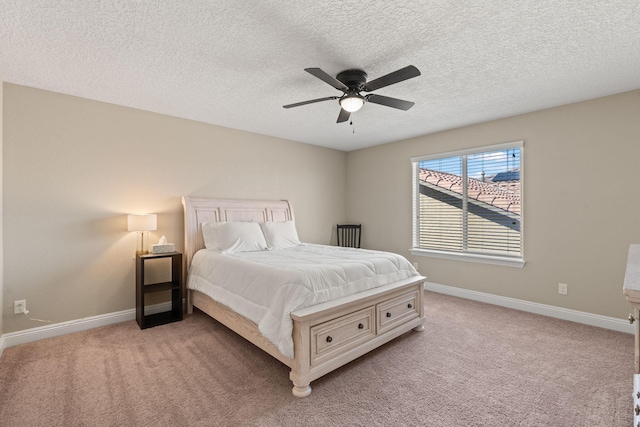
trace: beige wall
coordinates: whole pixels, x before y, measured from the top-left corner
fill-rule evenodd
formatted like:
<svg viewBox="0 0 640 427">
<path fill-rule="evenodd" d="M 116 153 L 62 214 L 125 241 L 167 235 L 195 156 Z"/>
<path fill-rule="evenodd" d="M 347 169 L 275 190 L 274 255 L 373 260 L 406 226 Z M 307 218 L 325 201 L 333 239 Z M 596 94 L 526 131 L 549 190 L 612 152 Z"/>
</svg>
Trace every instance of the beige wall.
<svg viewBox="0 0 640 427">
<path fill-rule="evenodd" d="M 334 224 L 346 218 L 346 153 L 294 142 L 10 84 L 4 84 L 4 248 L 4 333 L 40 326 L 22 316 L 13 315 L 12 304 L 15 299 L 26 299 L 31 316 L 55 323 L 134 308 L 134 255 L 136 243 L 135 233 L 126 232 L 126 213 L 158 213 L 158 231 L 150 233 L 152 244 L 163 234 L 181 250 L 183 246 L 183 217 L 180 197 L 184 195 L 231 198 L 288 199 L 292 201 L 301 240 L 329 244 Z"/>
<path fill-rule="evenodd" d="M 630 309 L 622 294 L 622 286 L 629 243 L 640 243 L 640 199 L 637 188 L 640 176 L 640 90 L 457 129 L 347 153 L 348 220 L 363 223 L 363 246 L 395 251 L 419 263 L 421 271 L 430 282 L 624 319 Z M 411 157 L 484 146 L 524 139 L 523 173 L 524 205 L 524 253 L 527 263 L 523 269 L 413 256 L 409 254 L 412 238 Z M 558 282 L 569 284 L 568 296 L 558 295 Z"/>
<path fill-rule="evenodd" d="M 12 301 L 25 298 L 32 316 L 59 322 L 134 308 L 133 256 L 136 235 L 126 231 L 126 212 L 157 212 L 159 230 L 152 233 L 152 243 L 162 235 L 183 248 L 181 195 L 292 200 L 301 238 L 307 242 L 330 243 L 335 222 L 362 222 L 364 247 L 394 251 L 420 263 L 420 270 L 432 282 L 614 317 L 626 317 L 628 306 L 621 293 L 628 244 L 640 242 L 640 198 L 636 197 L 635 184 L 639 182 L 640 90 L 347 153 L 5 83 L 3 92 L 4 128 L 2 132 L 3 188 L 4 273 L 0 282 L 1 331 L 6 333 L 42 325 L 13 314 Z M 522 269 L 411 256 L 411 157 L 514 141 L 525 140 L 523 161 L 525 265 Z M 568 296 L 557 295 L 557 282 L 569 283 Z"/>
</svg>

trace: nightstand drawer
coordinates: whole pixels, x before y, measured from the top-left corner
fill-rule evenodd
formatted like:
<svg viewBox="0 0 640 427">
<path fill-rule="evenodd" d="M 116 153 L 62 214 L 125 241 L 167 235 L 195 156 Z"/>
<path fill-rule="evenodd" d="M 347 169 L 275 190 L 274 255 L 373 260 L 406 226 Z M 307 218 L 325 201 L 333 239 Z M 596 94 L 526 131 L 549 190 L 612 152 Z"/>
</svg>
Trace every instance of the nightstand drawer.
<svg viewBox="0 0 640 427">
<path fill-rule="evenodd" d="M 415 290 L 378 304 L 377 306 L 377 334 L 381 334 L 404 323 L 420 316 L 419 306 L 417 306 L 418 296 L 418 291 Z"/>
<path fill-rule="evenodd" d="M 374 318 L 375 312 L 373 306 L 364 309 L 312 327 L 311 331 L 311 364 L 316 365 L 331 357 L 336 351 L 343 352 L 375 337 L 374 324 Z"/>
</svg>

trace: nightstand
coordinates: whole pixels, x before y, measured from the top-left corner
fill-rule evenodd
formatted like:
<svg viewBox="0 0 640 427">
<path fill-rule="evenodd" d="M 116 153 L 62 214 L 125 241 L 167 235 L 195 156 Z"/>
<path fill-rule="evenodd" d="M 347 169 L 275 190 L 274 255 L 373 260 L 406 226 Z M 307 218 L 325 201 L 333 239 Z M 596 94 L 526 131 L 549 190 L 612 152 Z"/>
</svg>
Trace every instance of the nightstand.
<svg viewBox="0 0 640 427">
<path fill-rule="evenodd" d="M 178 252 L 169 252 L 171 253 L 154 254 L 136 255 L 136 319 L 139 326 L 142 329 L 182 320 L 183 318 L 182 275 L 182 254 Z M 156 260 L 163 258 L 171 258 L 171 281 L 147 284 L 145 284 L 145 262 L 151 260 Z M 171 310 L 159 313 L 145 315 L 145 296 L 155 292 L 171 291 Z"/>
</svg>

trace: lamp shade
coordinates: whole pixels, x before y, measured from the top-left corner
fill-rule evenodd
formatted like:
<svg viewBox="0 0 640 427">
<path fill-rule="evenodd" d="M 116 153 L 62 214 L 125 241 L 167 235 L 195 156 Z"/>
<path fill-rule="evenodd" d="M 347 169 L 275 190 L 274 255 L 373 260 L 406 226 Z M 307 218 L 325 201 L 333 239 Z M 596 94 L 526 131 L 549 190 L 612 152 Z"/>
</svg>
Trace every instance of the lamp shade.
<svg viewBox="0 0 640 427">
<path fill-rule="evenodd" d="M 157 214 L 129 214 L 128 217 L 128 231 L 152 231 L 157 230 Z"/>
<path fill-rule="evenodd" d="M 364 100 L 361 96 L 357 95 L 347 95 L 339 100 L 341 106 L 345 111 L 352 112 L 358 111 L 364 104 Z"/>
</svg>

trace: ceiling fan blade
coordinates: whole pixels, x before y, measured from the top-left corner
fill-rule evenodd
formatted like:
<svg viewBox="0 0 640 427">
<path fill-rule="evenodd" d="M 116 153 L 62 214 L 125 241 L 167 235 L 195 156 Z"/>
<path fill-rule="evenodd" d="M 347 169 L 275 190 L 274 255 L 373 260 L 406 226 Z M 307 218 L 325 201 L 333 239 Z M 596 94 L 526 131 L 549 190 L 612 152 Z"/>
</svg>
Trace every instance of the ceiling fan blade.
<svg viewBox="0 0 640 427">
<path fill-rule="evenodd" d="M 420 71 L 413 65 L 408 66 L 373 80 L 367 83 L 364 88 L 364 91 L 369 92 L 379 89 L 383 87 L 403 81 L 421 75 Z"/>
<path fill-rule="evenodd" d="M 331 76 L 319 68 L 307 68 L 304 70 L 335 88 L 342 91 L 348 90 L 347 86 L 335 78 Z"/>
<path fill-rule="evenodd" d="M 341 110 L 340 112 L 336 123 L 340 123 L 348 121 L 351 113 L 341 108 Z"/>
<path fill-rule="evenodd" d="M 369 102 L 394 108 L 406 111 L 410 109 L 415 103 L 413 102 L 403 100 L 374 94 L 370 94 L 364 98 Z"/>
<path fill-rule="evenodd" d="M 305 101 L 292 104 L 284 105 L 283 108 L 291 108 L 309 104 L 325 101 L 338 99 L 341 97 L 335 96 L 330 96 L 332 97 L 328 97 Z"/>
</svg>

